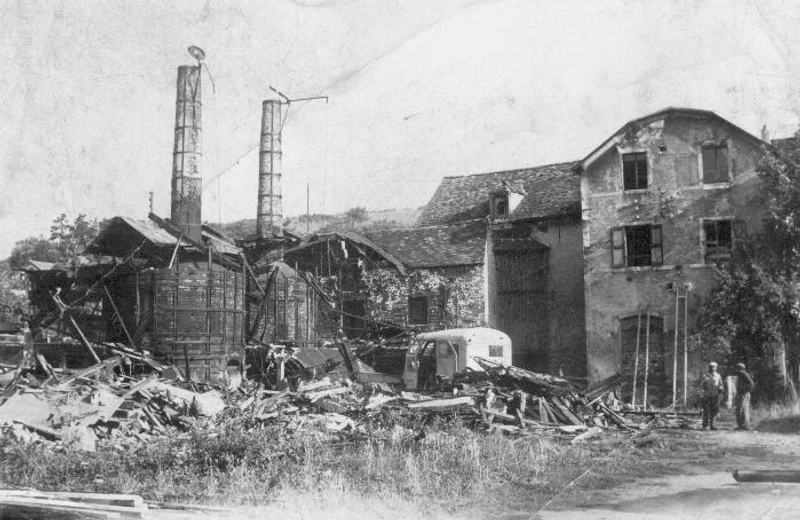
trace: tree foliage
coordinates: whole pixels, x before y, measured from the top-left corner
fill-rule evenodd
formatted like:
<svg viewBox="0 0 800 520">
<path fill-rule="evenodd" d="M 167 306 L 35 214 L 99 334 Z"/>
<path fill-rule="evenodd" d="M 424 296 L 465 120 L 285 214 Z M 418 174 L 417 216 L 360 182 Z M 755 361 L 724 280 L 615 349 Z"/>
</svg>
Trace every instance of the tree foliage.
<svg viewBox="0 0 800 520">
<path fill-rule="evenodd" d="M 787 381 L 797 381 L 800 364 L 800 340 L 798 324 L 800 317 L 800 149 L 797 136 L 779 149 L 766 148 L 758 169 L 763 188 L 763 203 L 767 209 L 762 233 L 750 238 L 728 269 L 718 269 L 718 284 L 704 300 L 697 316 L 698 329 L 695 338 L 707 356 L 731 363 L 744 362 L 753 368 L 758 376 L 761 399 L 771 399 L 782 393 Z"/>
<path fill-rule="evenodd" d="M 69 263 L 75 260 L 98 234 L 100 225 L 96 219 L 90 219 L 84 214 L 78 215 L 71 223 L 64 213 L 54 219 L 50 229 L 50 236 L 48 240 L 42 236 L 26 238 L 16 243 L 9 258 L 9 267 L 14 270 L 22 268 L 30 260 L 35 260 L 49 262 L 64 262 Z"/>
</svg>

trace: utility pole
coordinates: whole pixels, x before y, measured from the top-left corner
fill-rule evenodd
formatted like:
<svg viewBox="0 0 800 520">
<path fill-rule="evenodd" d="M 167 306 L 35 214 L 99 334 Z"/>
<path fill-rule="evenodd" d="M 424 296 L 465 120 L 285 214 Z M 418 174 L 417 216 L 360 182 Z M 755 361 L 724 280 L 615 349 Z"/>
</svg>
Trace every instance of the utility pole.
<svg viewBox="0 0 800 520">
<path fill-rule="evenodd" d="M 149 213 L 153 214 L 154 206 L 154 191 L 150 190 L 152 191 L 149 191 Z"/>
<path fill-rule="evenodd" d="M 306 235 L 310 234 L 309 233 L 310 217 L 310 185 L 307 181 L 306 200 Z"/>
</svg>

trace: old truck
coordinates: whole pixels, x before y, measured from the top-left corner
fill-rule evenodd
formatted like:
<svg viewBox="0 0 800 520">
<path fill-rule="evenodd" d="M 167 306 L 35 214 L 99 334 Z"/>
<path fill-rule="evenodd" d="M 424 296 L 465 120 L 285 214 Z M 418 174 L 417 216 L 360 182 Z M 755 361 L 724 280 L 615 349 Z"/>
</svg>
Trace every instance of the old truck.
<svg viewBox="0 0 800 520">
<path fill-rule="evenodd" d="M 481 371 L 482 369 L 472 357 L 476 356 L 491 359 L 507 365 L 511 365 L 512 345 L 509 336 L 498 330 L 482 327 L 451 329 L 419 334 L 413 340 L 407 352 L 402 378 L 405 388 L 411 390 L 430 388 L 458 373 L 470 370 Z"/>
</svg>

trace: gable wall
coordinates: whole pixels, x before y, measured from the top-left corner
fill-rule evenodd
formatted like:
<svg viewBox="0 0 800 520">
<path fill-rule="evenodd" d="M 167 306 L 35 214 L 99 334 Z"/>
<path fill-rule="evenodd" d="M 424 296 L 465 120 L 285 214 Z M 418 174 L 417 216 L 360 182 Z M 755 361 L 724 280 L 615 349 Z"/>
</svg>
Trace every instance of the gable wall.
<svg viewBox="0 0 800 520">
<path fill-rule="evenodd" d="M 666 357 L 661 364 L 668 369 L 665 375 L 671 389 L 675 319 L 675 293 L 665 289 L 668 282 L 690 282 L 695 286 L 689 297 L 689 332 L 693 311 L 699 301 L 714 285 L 713 270 L 703 262 L 703 219 L 732 217 L 744 221 L 748 234 L 759 231 L 763 205 L 758 203 L 759 181 L 756 170 L 760 152 L 758 144 L 734 129 L 712 118 L 674 117 L 645 125 L 630 134 L 631 139 L 618 139 L 615 146 L 587 168 L 582 177 L 583 237 L 585 264 L 585 286 L 587 349 L 590 381 L 597 381 L 621 370 L 619 318 L 637 315 L 641 310 L 663 319 L 665 324 L 664 347 Z M 663 266 L 611 268 L 611 230 L 614 226 L 656 224 L 662 226 L 663 246 Z M 720 142 L 729 141 L 730 184 L 710 186 L 702 184 L 700 155 L 702 144 L 707 141 Z M 646 191 L 623 192 L 621 151 L 646 151 L 648 158 L 648 187 Z M 683 337 L 679 337 L 679 364 L 682 368 Z M 689 372 L 690 379 L 700 369 L 696 367 Z M 681 387 L 683 374 L 678 375 Z"/>
</svg>

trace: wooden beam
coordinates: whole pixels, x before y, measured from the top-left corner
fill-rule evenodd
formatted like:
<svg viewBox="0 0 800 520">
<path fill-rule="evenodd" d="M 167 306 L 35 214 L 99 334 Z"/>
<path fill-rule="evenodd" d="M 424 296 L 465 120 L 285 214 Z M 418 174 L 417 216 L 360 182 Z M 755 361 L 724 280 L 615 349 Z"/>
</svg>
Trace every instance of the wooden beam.
<svg viewBox="0 0 800 520">
<path fill-rule="evenodd" d="M 103 289 L 111 305 L 116 317 L 120 322 L 122 328 L 131 346 L 132 347 L 137 348 L 124 322 L 123 318 L 116 305 L 112 297 L 105 284 L 103 284 Z"/>
</svg>

